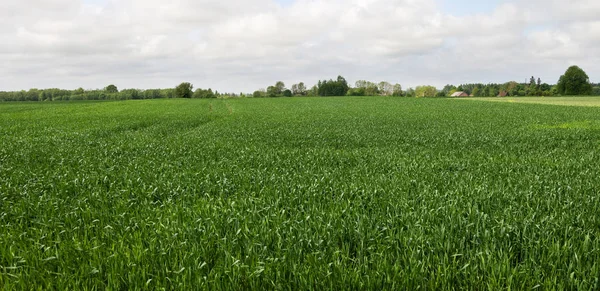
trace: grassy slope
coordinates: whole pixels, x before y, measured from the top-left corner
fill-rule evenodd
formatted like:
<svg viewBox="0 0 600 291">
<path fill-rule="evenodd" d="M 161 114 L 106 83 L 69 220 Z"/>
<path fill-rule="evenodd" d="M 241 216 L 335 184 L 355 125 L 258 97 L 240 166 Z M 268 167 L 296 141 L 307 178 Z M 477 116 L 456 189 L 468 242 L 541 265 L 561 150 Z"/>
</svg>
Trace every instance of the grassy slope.
<svg viewBox="0 0 600 291">
<path fill-rule="evenodd" d="M 561 288 L 598 289 L 600 269 L 600 208 L 599 109 L 427 99 L 373 98 L 309 98 L 226 100 L 163 100 L 91 103 L 0 104 L 0 289 L 58 288 L 67 289 L 209 288 L 213 289 L 250 288 L 368 288 L 395 287 L 435 289 Z"/>
</svg>

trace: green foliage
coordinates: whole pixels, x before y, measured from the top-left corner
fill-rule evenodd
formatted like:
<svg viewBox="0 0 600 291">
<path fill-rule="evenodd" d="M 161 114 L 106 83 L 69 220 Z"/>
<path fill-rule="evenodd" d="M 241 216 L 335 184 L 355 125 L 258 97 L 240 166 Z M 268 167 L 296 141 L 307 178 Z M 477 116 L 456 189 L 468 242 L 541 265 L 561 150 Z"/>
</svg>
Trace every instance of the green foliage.
<svg viewBox="0 0 600 291">
<path fill-rule="evenodd" d="M 360 80 L 355 83 L 355 87 L 353 91 L 348 93 L 349 96 L 375 96 L 380 95 L 379 85 L 372 82 L 363 80 Z"/>
<path fill-rule="evenodd" d="M 86 90 L 82 89 L 72 90 L 67 90 L 51 88 L 42 90 L 32 89 L 28 91 L 6 92 L 0 92 L 0 101 L 67 101 L 90 100 L 119 100 L 142 99 L 174 98 L 174 89 L 152 89 L 148 90 L 130 89 L 126 89 L 116 93 L 108 93 L 105 89 L 101 90 Z"/>
<path fill-rule="evenodd" d="M 592 95 L 596 96 L 600 96 L 600 85 L 596 84 L 597 85 L 593 86 L 592 91 Z"/>
<path fill-rule="evenodd" d="M 398 96 L 415 97 L 432 96 L 441 97 L 448 96 L 457 91 L 463 91 L 468 94 L 481 97 L 512 96 L 542 96 L 573 95 L 577 93 L 588 95 L 600 95 L 599 84 L 589 84 L 586 73 L 577 67 L 573 67 L 568 70 L 568 76 L 579 76 L 581 78 L 561 76 L 561 84 L 553 86 L 542 82 L 540 78 L 531 77 L 528 84 L 511 81 L 503 84 L 462 84 L 457 87 L 453 85 L 446 85 L 440 92 L 429 86 L 417 86 L 418 92 L 413 89 L 403 91 L 400 84 L 393 85 L 388 82 L 375 83 L 364 80 L 357 81 L 354 88 L 350 87 L 344 78 L 340 76 L 335 80 L 322 81 L 308 89 L 303 82 L 294 85 L 288 90 L 283 82 L 279 81 L 273 86 L 255 91 L 251 96 L 256 97 L 278 97 L 291 95 L 296 96 Z M 84 100 L 119 100 L 142 99 L 175 98 L 228 98 L 250 96 L 242 92 L 239 94 L 214 92 L 210 89 L 199 89 L 194 92 L 191 83 L 183 83 L 174 89 L 152 89 L 148 90 L 128 89 L 120 92 L 115 85 L 110 85 L 102 90 L 87 90 L 80 88 L 73 90 L 49 89 L 32 89 L 28 91 L 0 92 L 0 101 L 61 101 Z M 578 89 L 573 89 L 580 83 L 584 84 Z"/>
<path fill-rule="evenodd" d="M 124 89 L 123 91 L 122 89 L 120 96 L 122 100 L 138 99 L 142 99 L 143 96 L 141 91 L 136 89 Z"/>
<path fill-rule="evenodd" d="M 110 94 L 114 94 L 119 92 L 118 88 L 114 85 L 112 84 L 108 86 L 105 89 L 106 92 Z"/>
<path fill-rule="evenodd" d="M 185 82 L 183 83 L 182 83 L 175 88 L 175 98 L 192 98 L 194 92 L 193 91 L 193 86 L 191 83 Z"/>
<path fill-rule="evenodd" d="M 307 90 L 306 85 L 302 82 L 300 82 L 300 83 L 292 85 L 292 89 L 291 90 L 293 95 L 296 96 L 303 96 L 307 95 Z"/>
<path fill-rule="evenodd" d="M 433 86 L 417 86 L 415 89 L 415 97 L 435 97 L 437 94 L 437 89 Z"/>
<path fill-rule="evenodd" d="M 307 92 L 307 96 L 313 96 L 311 97 L 318 96 L 319 90 L 319 89 L 317 85 L 313 85 L 309 91 Z"/>
<path fill-rule="evenodd" d="M 365 88 L 350 88 L 347 93 L 346 95 L 349 96 L 367 96 Z"/>
<path fill-rule="evenodd" d="M 600 108 L 567 107 L 461 101 L 447 99 L 357 98 L 328 98 L 145 100 L 133 102 L 48 103 L 0 103 L 0 289 L 7 290 L 237 290 L 326 290 L 333 289 L 356 290 L 597 290 L 600 273 L 599 209 L 600 161 L 597 154 L 600 137 Z"/>
<path fill-rule="evenodd" d="M 381 95 L 386 96 L 390 96 L 393 94 L 394 88 L 392 84 L 386 81 L 381 81 L 377 86 L 379 91 Z"/>
<path fill-rule="evenodd" d="M 266 91 L 266 96 L 269 97 L 275 97 L 279 96 L 279 91 L 277 87 L 273 86 L 269 86 Z"/>
<path fill-rule="evenodd" d="M 455 92 L 457 91 L 457 87 L 453 85 L 447 84 L 449 85 L 444 86 L 444 89 L 443 87 L 442 91 L 445 96 L 450 96 Z"/>
<path fill-rule="evenodd" d="M 561 76 L 557 84 L 557 89 L 559 94 L 564 95 L 570 96 L 583 95 L 590 95 L 592 92 L 592 86 L 590 83 L 588 75 L 580 68 L 576 66 L 572 66 L 567 69 L 564 75 Z"/>
<path fill-rule="evenodd" d="M 203 89 L 197 88 L 193 95 L 193 98 L 217 98 L 216 94 L 214 93 L 213 93 L 212 89 Z"/>
<path fill-rule="evenodd" d="M 265 97 L 265 95 L 266 95 L 264 91 L 258 90 L 254 92 L 253 93 L 253 97 L 257 98 L 261 97 Z"/>
<path fill-rule="evenodd" d="M 404 92 L 402 90 L 402 86 L 399 84 L 395 84 L 393 88 L 393 91 L 392 96 L 401 97 L 399 96 L 404 96 Z"/>
<path fill-rule="evenodd" d="M 277 97 L 278 96 L 282 95 L 285 90 L 285 86 L 284 82 L 280 81 L 277 81 L 274 87 L 276 92 Z"/>
<path fill-rule="evenodd" d="M 350 89 L 348 85 L 346 80 L 342 76 L 338 76 L 337 80 L 332 80 L 326 81 L 328 80 L 319 81 L 318 88 L 318 96 L 345 96 Z"/>
<path fill-rule="evenodd" d="M 282 95 L 285 97 L 292 97 L 293 95 L 292 91 L 288 89 L 287 89 L 283 91 Z"/>
</svg>

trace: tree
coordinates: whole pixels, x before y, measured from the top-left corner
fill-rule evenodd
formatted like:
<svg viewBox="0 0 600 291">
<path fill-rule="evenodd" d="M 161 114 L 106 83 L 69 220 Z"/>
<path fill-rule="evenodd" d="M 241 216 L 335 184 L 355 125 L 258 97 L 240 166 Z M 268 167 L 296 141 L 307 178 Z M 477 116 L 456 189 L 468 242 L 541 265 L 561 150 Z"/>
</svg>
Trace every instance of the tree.
<svg viewBox="0 0 600 291">
<path fill-rule="evenodd" d="M 112 85 L 108 85 L 105 89 L 106 92 L 109 93 L 118 93 L 119 91 L 117 87 L 115 85 L 111 84 Z"/>
<path fill-rule="evenodd" d="M 268 97 L 275 97 L 279 96 L 280 92 L 278 90 L 275 86 L 269 86 L 268 88 L 267 86 L 266 95 Z"/>
<path fill-rule="evenodd" d="M 196 90 L 193 95 L 193 98 L 216 98 L 216 96 L 210 88 L 206 90 L 200 88 Z"/>
<path fill-rule="evenodd" d="M 365 88 L 351 88 L 346 94 L 346 96 L 365 96 Z"/>
<path fill-rule="evenodd" d="M 342 76 L 338 76 L 336 80 L 329 80 L 319 81 L 318 90 L 318 96 L 346 96 L 349 90 L 349 87 L 346 81 Z"/>
<path fill-rule="evenodd" d="M 379 85 L 372 82 L 363 80 L 358 80 L 360 81 L 356 81 L 355 86 L 358 89 L 363 89 L 358 91 L 353 91 L 355 97 L 357 93 L 360 96 L 375 96 L 380 94 Z"/>
<path fill-rule="evenodd" d="M 433 86 L 417 86 L 415 89 L 415 97 L 432 97 L 436 96 L 437 92 L 437 89 Z"/>
<path fill-rule="evenodd" d="M 313 85 L 310 90 L 307 91 L 307 96 L 318 96 L 319 89 L 318 85 Z"/>
<path fill-rule="evenodd" d="M 287 89 L 283 91 L 283 96 L 286 97 L 292 97 L 293 95 L 291 90 Z"/>
<path fill-rule="evenodd" d="M 403 96 L 402 86 L 399 84 L 395 84 L 393 87 L 393 91 L 392 96 Z"/>
<path fill-rule="evenodd" d="M 275 87 L 277 94 L 277 95 L 281 95 L 285 89 L 285 85 L 284 82 L 280 81 L 278 81 L 277 83 L 276 81 Z"/>
<path fill-rule="evenodd" d="M 302 96 L 306 95 L 306 87 L 304 83 L 302 82 L 298 83 L 300 84 L 296 84 L 292 85 L 291 92 L 292 90 L 293 95 L 298 96 Z"/>
<path fill-rule="evenodd" d="M 532 87 L 536 85 L 536 81 L 534 76 L 533 75 L 530 79 L 530 81 L 529 86 Z"/>
<path fill-rule="evenodd" d="M 590 95 L 592 92 L 592 85 L 590 84 L 588 75 L 580 68 L 577 66 L 571 66 L 560 78 L 557 85 L 558 93 L 562 95 Z"/>
<path fill-rule="evenodd" d="M 346 95 L 347 91 L 349 90 L 349 86 L 345 78 L 339 75 L 337 78 L 337 82 L 341 88 L 342 90 L 341 95 L 338 96 L 342 96 Z"/>
<path fill-rule="evenodd" d="M 446 95 L 444 96 L 449 96 L 453 94 L 454 92 L 451 91 L 456 91 L 456 86 L 448 84 L 449 85 L 444 86 L 444 89 L 443 87 L 442 92 Z"/>
<path fill-rule="evenodd" d="M 300 82 L 297 87 L 299 95 L 306 95 L 307 91 L 306 85 L 302 82 Z"/>
<path fill-rule="evenodd" d="M 193 86 L 191 83 L 185 82 L 183 83 L 182 83 L 175 88 L 175 98 L 192 98 L 193 94 Z"/>
<path fill-rule="evenodd" d="M 383 81 L 378 84 L 378 89 L 381 94 L 387 96 L 392 95 L 393 91 L 393 87 L 390 83 L 386 81 Z"/>
<path fill-rule="evenodd" d="M 505 91 L 511 96 L 518 96 L 518 89 L 519 85 L 518 83 L 514 81 L 511 81 L 506 83 L 502 86 L 504 91 Z"/>
<path fill-rule="evenodd" d="M 367 81 L 363 80 L 359 80 L 355 82 L 355 88 L 366 88 Z"/>
<path fill-rule="evenodd" d="M 548 85 L 550 84 L 544 83 L 540 85 L 540 90 L 545 91 L 551 91 L 552 87 L 553 86 Z"/>
</svg>

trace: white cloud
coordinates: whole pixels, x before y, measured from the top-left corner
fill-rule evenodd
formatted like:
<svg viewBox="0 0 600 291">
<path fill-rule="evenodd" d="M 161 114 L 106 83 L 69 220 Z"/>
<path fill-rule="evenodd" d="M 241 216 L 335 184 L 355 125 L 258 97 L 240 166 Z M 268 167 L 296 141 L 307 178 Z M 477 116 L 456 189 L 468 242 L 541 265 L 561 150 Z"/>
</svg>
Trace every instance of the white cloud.
<svg viewBox="0 0 600 291">
<path fill-rule="evenodd" d="M 600 67 L 595 49 L 600 43 L 600 2 L 593 0 L 514 0 L 500 5 L 491 12 L 456 17 L 444 12 L 435 0 L 297 0 L 290 5 L 279 5 L 273 0 L 169 0 L 104 0 L 100 1 L 60 0 L 8 0 L 2 3 L 0 11 L 0 38 L 4 39 L 0 51 L 0 90 L 36 87 L 99 88 L 113 82 L 120 87 L 170 87 L 182 81 L 190 81 L 198 87 L 212 87 L 222 91 L 252 91 L 281 79 L 288 83 L 302 81 L 310 84 L 324 78 L 332 78 L 341 73 L 352 81 L 356 79 L 385 80 L 402 83 L 405 87 L 428 83 L 440 86 L 446 83 L 477 82 L 502 82 L 534 75 L 553 83 L 567 66 L 575 63 L 586 69 L 594 81 L 600 78 Z"/>
</svg>

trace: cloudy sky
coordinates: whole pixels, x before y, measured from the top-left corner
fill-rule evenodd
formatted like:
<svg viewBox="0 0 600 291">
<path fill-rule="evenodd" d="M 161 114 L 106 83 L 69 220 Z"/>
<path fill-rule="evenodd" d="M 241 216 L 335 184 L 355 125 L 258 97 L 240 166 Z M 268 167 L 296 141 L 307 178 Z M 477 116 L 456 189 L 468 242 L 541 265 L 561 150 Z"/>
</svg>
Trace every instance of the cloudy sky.
<svg viewBox="0 0 600 291">
<path fill-rule="evenodd" d="M 360 79 L 401 83 L 404 88 L 428 84 L 440 87 L 448 83 L 521 81 L 533 75 L 549 83 L 555 83 L 568 66 L 575 64 L 585 69 L 593 82 L 600 82 L 600 1 L 592 0 L 166 0 L 0 0 L 0 90 L 58 87 L 63 88 L 102 88 L 112 83 L 121 88 L 143 88 L 172 87 L 185 80 L 199 87 L 231 92 L 250 92 L 282 80 L 289 86 L 300 81 L 313 85 L 317 80 L 344 75 L 351 83 Z"/>
</svg>

